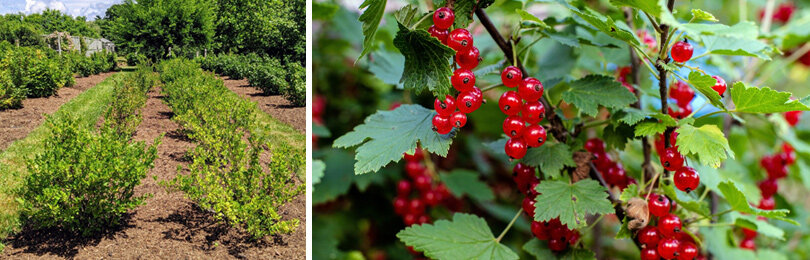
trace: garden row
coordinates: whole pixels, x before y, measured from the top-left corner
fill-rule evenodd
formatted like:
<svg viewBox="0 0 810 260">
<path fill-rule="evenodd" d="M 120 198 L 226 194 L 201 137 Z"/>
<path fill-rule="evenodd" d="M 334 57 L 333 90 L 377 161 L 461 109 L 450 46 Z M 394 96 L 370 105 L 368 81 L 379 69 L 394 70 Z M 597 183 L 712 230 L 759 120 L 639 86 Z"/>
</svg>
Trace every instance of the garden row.
<svg viewBox="0 0 810 260">
<path fill-rule="evenodd" d="M 42 49 L 31 47 L 16 47 L 3 40 L 0 44 L 0 110 L 21 107 L 23 98 L 30 97 L 47 97 L 55 94 L 60 87 L 72 86 L 75 82 L 73 76 L 77 74 L 86 76 L 114 70 L 116 66 L 114 53 L 98 52 L 88 57 L 77 53 L 67 53 L 60 55 L 55 51 L 46 48 Z"/>
<path fill-rule="evenodd" d="M 291 61 L 256 55 L 251 53 L 243 55 L 228 54 L 212 55 L 205 57 L 201 57 L 196 59 L 200 64 L 203 69 L 210 71 L 236 79 L 240 79 L 247 78 L 250 85 L 261 90 L 267 95 L 283 95 L 293 106 L 304 106 L 306 103 L 306 81 L 305 77 L 306 73 L 305 69 L 300 63 Z"/>
<path fill-rule="evenodd" d="M 192 158 L 188 166 L 189 174 L 180 174 L 174 179 L 161 184 L 182 191 L 202 208 L 216 212 L 216 218 L 232 225 L 242 227 L 255 238 L 291 232 L 300 224 L 298 219 L 283 220 L 277 209 L 304 192 L 305 186 L 294 181 L 294 174 L 304 170 L 305 160 L 303 149 L 290 147 L 287 143 L 273 143 L 270 136 L 265 135 L 256 119 L 259 110 L 255 103 L 237 96 L 225 87 L 223 81 L 211 73 L 203 71 L 198 63 L 185 59 L 173 59 L 159 64 L 160 75 L 167 103 L 175 114 L 173 119 L 180 124 L 185 134 L 197 144 L 186 153 Z M 272 158 L 264 171 L 260 157 L 269 152 Z"/>
</svg>

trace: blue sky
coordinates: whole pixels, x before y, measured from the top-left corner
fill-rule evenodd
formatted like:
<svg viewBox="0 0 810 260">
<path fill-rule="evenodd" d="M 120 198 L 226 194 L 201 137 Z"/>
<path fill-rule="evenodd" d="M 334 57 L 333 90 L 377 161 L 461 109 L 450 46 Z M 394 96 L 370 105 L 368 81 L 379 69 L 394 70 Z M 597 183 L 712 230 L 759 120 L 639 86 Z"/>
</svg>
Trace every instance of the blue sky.
<svg viewBox="0 0 810 260">
<path fill-rule="evenodd" d="M 0 14 L 15 13 L 21 12 L 26 13 L 36 13 L 46 9 L 55 9 L 74 16 L 85 16 L 91 21 L 96 15 L 103 16 L 107 8 L 114 4 L 122 2 L 122 0 L 0 0 Z"/>
</svg>

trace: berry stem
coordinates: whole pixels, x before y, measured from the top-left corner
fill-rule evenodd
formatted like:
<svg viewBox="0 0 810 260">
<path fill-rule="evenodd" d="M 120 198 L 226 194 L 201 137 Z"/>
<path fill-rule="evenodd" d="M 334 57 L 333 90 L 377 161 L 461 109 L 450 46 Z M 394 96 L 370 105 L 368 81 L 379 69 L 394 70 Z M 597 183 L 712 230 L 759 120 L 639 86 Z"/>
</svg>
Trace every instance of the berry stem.
<svg viewBox="0 0 810 260">
<path fill-rule="evenodd" d="M 495 84 L 490 85 L 480 88 L 481 93 L 482 92 L 485 92 L 489 90 L 494 89 L 498 87 L 505 86 L 501 83 L 497 83 Z"/>
<path fill-rule="evenodd" d="M 616 216 L 620 221 L 624 221 L 626 214 L 622 206 L 622 202 L 616 198 L 610 190 L 609 186 L 606 182 L 601 173 L 599 173 L 595 166 L 593 162 L 589 162 L 590 169 L 589 174 L 591 179 L 597 180 L 601 185 L 607 189 L 608 197 L 612 204 L 613 204 Z M 633 239 L 633 241 L 638 248 L 641 249 L 641 244 L 637 239 Z"/>
<path fill-rule="evenodd" d="M 409 28 L 410 31 L 414 30 L 423 22 L 429 18 L 432 18 L 433 16 L 433 12 L 428 12 L 430 13 L 426 14 L 419 20 L 413 25 Z"/>
<path fill-rule="evenodd" d="M 509 223 L 507 226 L 496 239 L 496 243 L 499 243 L 503 237 L 504 237 L 507 232 L 512 226 L 521 214 L 523 211 L 523 209 L 521 207 L 511 221 Z"/>
</svg>

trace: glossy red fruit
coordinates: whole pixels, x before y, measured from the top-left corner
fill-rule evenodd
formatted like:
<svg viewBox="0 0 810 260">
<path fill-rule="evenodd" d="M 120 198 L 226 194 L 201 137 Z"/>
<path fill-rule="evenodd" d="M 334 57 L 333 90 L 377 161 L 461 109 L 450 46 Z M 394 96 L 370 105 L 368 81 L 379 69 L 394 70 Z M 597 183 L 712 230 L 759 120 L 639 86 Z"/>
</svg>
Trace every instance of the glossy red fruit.
<svg viewBox="0 0 810 260">
<path fill-rule="evenodd" d="M 455 89 L 460 92 L 471 91 L 475 83 L 476 79 L 474 74 L 471 70 L 463 68 L 455 70 L 451 79 L 451 83 Z"/>
<path fill-rule="evenodd" d="M 449 29 L 452 25 L 455 17 L 453 12 L 450 8 L 446 7 L 441 7 L 436 10 L 433 15 L 433 20 L 434 24 L 437 28 L 445 30 Z"/>
<path fill-rule="evenodd" d="M 676 147 L 670 147 L 665 149 L 662 157 L 661 158 L 661 163 L 664 168 L 669 171 L 675 171 L 683 167 L 684 161 L 684 157 L 678 151 Z"/>
<path fill-rule="evenodd" d="M 417 148 L 415 150 L 413 154 L 410 154 L 404 153 L 404 158 L 407 162 L 416 161 L 420 161 L 424 159 L 424 155 L 421 149 Z"/>
<path fill-rule="evenodd" d="M 660 260 L 660 257 L 656 248 L 652 247 L 654 248 L 646 248 L 642 250 L 641 249 L 641 254 L 640 259 L 643 260 Z"/>
<path fill-rule="evenodd" d="M 711 77 L 716 80 L 716 83 L 713 87 L 712 85 L 712 89 L 716 91 L 721 97 L 724 96 L 725 90 L 726 92 L 727 87 L 726 83 L 724 79 L 718 76 L 715 75 Z"/>
<path fill-rule="evenodd" d="M 675 186 L 679 189 L 683 191 L 688 193 L 691 191 L 695 190 L 698 186 L 700 182 L 700 178 L 698 172 L 694 170 L 694 168 L 688 166 L 684 166 L 677 170 L 673 178 Z"/>
<path fill-rule="evenodd" d="M 569 234 L 567 236 L 567 240 L 569 244 L 570 245 L 574 245 L 578 242 L 581 237 L 581 234 L 576 230 L 570 230 Z"/>
<path fill-rule="evenodd" d="M 673 214 L 669 214 L 665 216 L 660 218 L 659 217 L 658 226 L 659 232 L 665 237 L 671 238 L 676 236 L 682 228 L 682 223 L 679 217 Z"/>
<path fill-rule="evenodd" d="M 740 243 L 740 248 L 750 250 L 756 250 L 756 246 L 755 242 L 753 238 L 744 238 Z"/>
<path fill-rule="evenodd" d="M 532 221 L 531 226 L 531 231 L 534 236 L 541 240 L 548 240 L 549 236 L 546 229 L 544 224 L 541 222 L 536 221 Z"/>
<path fill-rule="evenodd" d="M 535 102 L 530 102 L 523 104 L 521 112 L 522 117 L 527 123 L 532 124 L 536 124 L 540 122 L 544 117 L 546 111 L 543 103 L 537 101 L 533 101 Z"/>
<path fill-rule="evenodd" d="M 795 162 L 796 158 L 796 154 L 792 147 L 789 143 L 784 143 L 783 146 L 783 152 L 779 155 L 781 159 L 785 165 L 791 165 Z"/>
<path fill-rule="evenodd" d="M 459 111 L 455 111 L 457 112 L 452 113 L 450 117 L 452 125 L 458 128 L 462 127 L 466 124 L 467 120 L 467 115 Z"/>
<path fill-rule="evenodd" d="M 505 91 L 501 96 L 499 100 L 499 106 L 502 112 L 507 115 L 516 115 L 521 111 L 522 107 L 522 101 L 520 97 L 516 91 Z"/>
<path fill-rule="evenodd" d="M 410 226 L 416 224 L 418 224 L 418 219 L 419 215 L 418 214 L 414 214 L 408 213 L 403 216 L 403 221 L 406 226 Z"/>
<path fill-rule="evenodd" d="M 542 146 L 545 142 L 547 138 L 547 134 L 545 129 L 540 125 L 530 125 L 529 127 L 525 128 L 523 136 L 526 142 L 529 147 L 538 147 Z"/>
<path fill-rule="evenodd" d="M 513 138 L 517 138 L 522 136 L 526 127 L 525 122 L 521 117 L 517 116 L 509 116 L 504 120 L 503 125 L 503 132 L 508 136 Z"/>
<path fill-rule="evenodd" d="M 409 195 L 411 191 L 411 182 L 410 182 L 406 180 L 400 180 L 398 183 L 397 188 L 397 192 L 398 196 L 405 197 Z"/>
<path fill-rule="evenodd" d="M 637 238 L 639 243 L 644 245 L 648 248 L 655 248 L 659 242 L 661 238 L 661 236 L 656 226 L 648 225 L 640 230 Z"/>
<path fill-rule="evenodd" d="M 697 247 L 694 243 L 690 242 L 685 242 L 681 241 L 680 246 L 679 252 L 677 258 L 679 260 L 693 260 L 699 253 L 699 251 Z"/>
<path fill-rule="evenodd" d="M 754 238 L 758 235 L 757 231 L 751 229 L 745 228 L 743 228 L 742 230 L 745 238 Z"/>
<path fill-rule="evenodd" d="M 548 245 L 550 250 L 551 249 L 552 251 L 556 251 L 558 252 L 567 249 L 568 245 L 567 241 L 560 239 L 550 239 Z"/>
<path fill-rule="evenodd" d="M 542 97 L 544 90 L 542 83 L 537 79 L 533 77 L 525 77 L 520 83 L 518 87 L 518 93 L 520 97 L 528 102 L 531 102 L 539 100 Z"/>
<path fill-rule="evenodd" d="M 398 197 L 396 198 L 395 198 L 393 203 L 394 205 L 394 210 L 396 214 L 401 215 L 402 215 L 408 212 L 408 204 L 409 202 L 407 198 L 403 197 Z"/>
<path fill-rule="evenodd" d="M 455 57 L 456 62 L 461 68 L 466 69 L 472 69 L 478 66 L 480 59 L 480 55 L 479 51 L 477 47 L 473 46 L 469 50 L 457 53 Z"/>
<path fill-rule="evenodd" d="M 627 178 L 625 170 L 618 164 L 617 164 L 612 167 L 608 168 L 608 170 L 607 171 L 603 173 L 606 182 L 611 185 L 618 186 L 622 185 L 626 180 Z"/>
<path fill-rule="evenodd" d="M 589 152 L 594 153 L 604 152 L 605 150 L 604 144 L 602 140 L 597 138 L 590 138 L 585 142 L 584 146 L 585 150 Z"/>
<path fill-rule="evenodd" d="M 413 199 L 408 202 L 408 214 L 420 215 L 424 213 L 425 207 L 425 205 L 422 200 L 418 199 Z"/>
<path fill-rule="evenodd" d="M 422 214 L 417 218 L 417 222 L 414 224 L 423 224 L 430 223 L 430 217 L 426 215 Z"/>
<path fill-rule="evenodd" d="M 538 180 L 536 176 L 536 171 L 533 167 L 525 165 L 521 163 L 517 163 L 513 168 L 513 178 L 520 192 L 527 195 L 530 184 Z"/>
<path fill-rule="evenodd" d="M 685 82 L 678 80 L 672 83 L 669 88 L 669 94 L 670 98 L 676 99 L 677 104 L 682 105 L 690 103 L 693 99 L 695 95 L 694 90 L 688 86 Z"/>
<path fill-rule="evenodd" d="M 506 86 L 512 88 L 516 87 L 521 83 L 523 78 L 522 71 L 518 68 L 514 66 L 508 66 L 503 70 L 501 75 L 502 83 Z"/>
<path fill-rule="evenodd" d="M 669 199 L 665 196 L 661 194 L 654 194 L 649 197 L 648 203 L 648 208 L 650 213 L 655 216 L 659 217 L 663 217 L 669 214 L 671 205 Z"/>
<path fill-rule="evenodd" d="M 443 117 L 449 117 L 456 109 L 455 103 L 455 99 L 454 97 L 450 95 L 446 95 L 445 99 L 436 98 L 434 102 L 434 108 L 435 110 L 438 114 L 439 115 Z"/>
<path fill-rule="evenodd" d="M 431 36 L 435 37 L 441 42 L 446 45 L 449 34 L 449 31 L 446 29 L 442 30 L 435 27 L 435 25 L 431 25 L 428 30 Z"/>
<path fill-rule="evenodd" d="M 535 210 L 535 202 L 534 198 L 528 196 L 526 197 L 525 197 L 522 203 L 522 208 L 527 215 L 531 218 L 534 218 Z"/>
<path fill-rule="evenodd" d="M 660 257 L 667 259 L 675 259 L 677 256 L 680 249 L 680 243 L 677 239 L 671 238 L 663 238 L 659 243 L 657 247 Z"/>
<path fill-rule="evenodd" d="M 458 95 L 456 102 L 456 106 L 458 110 L 466 114 L 473 112 L 479 107 L 481 103 L 481 99 L 472 91 L 465 91 Z"/>
<path fill-rule="evenodd" d="M 408 161 L 406 164 L 406 174 L 413 179 L 424 174 L 426 170 L 425 166 L 424 166 L 420 161 L 417 160 L 413 161 Z"/>
<path fill-rule="evenodd" d="M 677 110 L 673 110 L 670 106 L 668 109 L 668 114 L 672 117 L 676 119 L 683 119 L 687 117 L 691 114 L 693 110 L 691 104 L 687 104 L 684 106 L 680 106 L 680 103 L 679 106 Z"/>
<path fill-rule="evenodd" d="M 775 201 L 773 197 L 762 197 L 760 201 L 758 207 L 759 209 L 766 210 L 773 210 L 775 207 Z"/>
<path fill-rule="evenodd" d="M 445 117 L 438 114 L 433 117 L 433 130 L 440 134 L 445 134 L 449 133 L 452 129 L 453 127 L 449 117 Z"/>
<path fill-rule="evenodd" d="M 421 198 L 424 202 L 425 204 L 429 206 L 433 206 L 437 205 L 441 202 L 440 197 L 440 196 L 437 191 L 433 190 L 429 190 L 427 191 L 422 193 L 422 197 Z"/>
<path fill-rule="evenodd" d="M 458 52 L 466 51 L 473 46 L 473 38 L 471 33 L 467 30 L 463 28 L 457 28 L 450 32 L 449 37 L 448 35 L 447 45 L 451 48 Z"/>
<path fill-rule="evenodd" d="M 692 57 L 693 51 L 693 46 L 684 39 L 684 41 L 681 41 L 674 44 L 671 49 L 671 55 L 674 61 L 681 63 L 688 61 Z"/>
<path fill-rule="evenodd" d="M 785 112 L 784 116 L 787 122 L 792 126 L 794 126 L 798 123 L 801 116 L 802 111 L 787 111 L 789 112 Z"/>
<path fill-rule="evenodd" d="M 771 197 L 776 193 L 778 188 L 778 184 L 776 179 L 768 178 L 758 183 L 758 186 L 761 192 L 762 197 Z"/>
<path fill-rule="evenodd" d="M 432 181 L 429 175 L 425 174 L 420 175 L 413 179 L 415 180 L 414 181 L 413 186 L 420 191 L 424 192 L 430 190 L 432 187 Z"/>
<path fill-rule="evenodd" d="M 525 142 L 522 138 L 512 138 L 507 141 L 505 147 L 505 151 L 508 156 L 513 159 L 520 159 L 524 157 L 527 151 L 527 146 Z"/>
</svg>

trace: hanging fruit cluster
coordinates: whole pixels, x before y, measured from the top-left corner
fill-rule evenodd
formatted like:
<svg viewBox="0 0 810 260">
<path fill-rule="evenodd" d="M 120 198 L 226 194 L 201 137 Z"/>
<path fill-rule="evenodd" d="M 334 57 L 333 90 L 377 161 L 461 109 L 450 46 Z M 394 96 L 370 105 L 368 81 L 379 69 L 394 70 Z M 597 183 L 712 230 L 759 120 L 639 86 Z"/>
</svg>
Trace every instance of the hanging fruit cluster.
<svg viewBox="0 0 810 260">
<path fill-rule="evenodd" d="M 541 240 L 548 241 L 549 248 L 554 251 L 562 251 L 575 244 L 579 241 L 581 234 L 576 230 L 572 230 L 561 224 L 560 220 L 557 218 L 545 222 L 534 221 L 535 203 L 535 199 L 538 194 L 536 187 L 540 182 L 536 174 L 536 169 L 518 162 L 513 169 L 513 179 L 520 192 L 525 195 L 522 205 L 523 210 L 532 222 L 531 225 L 531 231 L 535 237 Z"/>
<path fill-rule="evenodd" d="M 658 194 L 650 194 L 647 202 L 649 211 L 653 217 L 650 224 L 640 230 L 637 234 L 636 239 L 642 247 L 640 259 L 644 260 L 673 259 L 694 259 L 699 257 L 699 250 L 696 245 L 694 239 L 688 234 L 682 231 L 682 223 L 680 218 L 676 215 L 670 212 L 674 209 L 674 205 L 666 196 Z M 654 225 L 652 220 L 656 220 Z"/>
<path fill-rule="evenodd" d="M 626 172 L 623 166 L 620 162 L 613 161 L 609 154 L 606 152 L 604 143 L 601 139 L 595 138 L 591 138 L 586 141 L 584 148 L 592 154 L 592 160 L 596 169 L 602 176 L 607 184 L 613 187 L 619 187 L 620 190 L 624 190 L 628 185 L 638 183 L 634 178 L 627 176 Z"/>
<path fill-rule="evenodd" d="M 406 179 L 400 180 L 397 186 L 397 196 L 394 200 L 394 208 L 395 212 L 402 217 L 406 226 L 417 224 L 430 223 L 430 218 L 426 213 L 426 207 L 431 207 L 436 206 L 442 203 L 450 203 L 454 199 L 444 184 L 434 182 L 422 161 L 425 159 L 424 154 L 421 149 L 416 149 L 413 155 L 404 154 L 405 163 L 405 170 L 410 180 Z"/>
<path fill-rule="evenodd" d="M 511 90 L 503 93 L 499 100 L 499 106 L 501 111 L 508 116 L 503 123 L 503 131 L 510 139 L 506 141 L 505 151 L 508 156 L 513 159 L 520 159 L 524 157 L 529 147 L 540 147 L 545 143 L 547 135 L 545 128 L 539 124 L 542 120 L 546 111 L 544 106 L 540 99 L 543 95 L 544 89 L 542 83 L 537 79 L 533 77 L 529 77 L 523 78 L 523 74 L 521 70 L 514 66 L 508 66 L 502 71 L 501 76 L 503 85 L 510 88 L 517 88 L 517 91 Z"/>
<path fill-rule="evenodd" d="M 621 67 L 617 69 L 618 76 L 617 74 L 616 80 L 619 82 L 632 93 L 635 93 L 635 89 L 630 85 L 627 79 L 627 77 L 631 72 L 631 67 L 627 66 L 623 67 Z"/>
</svg>

